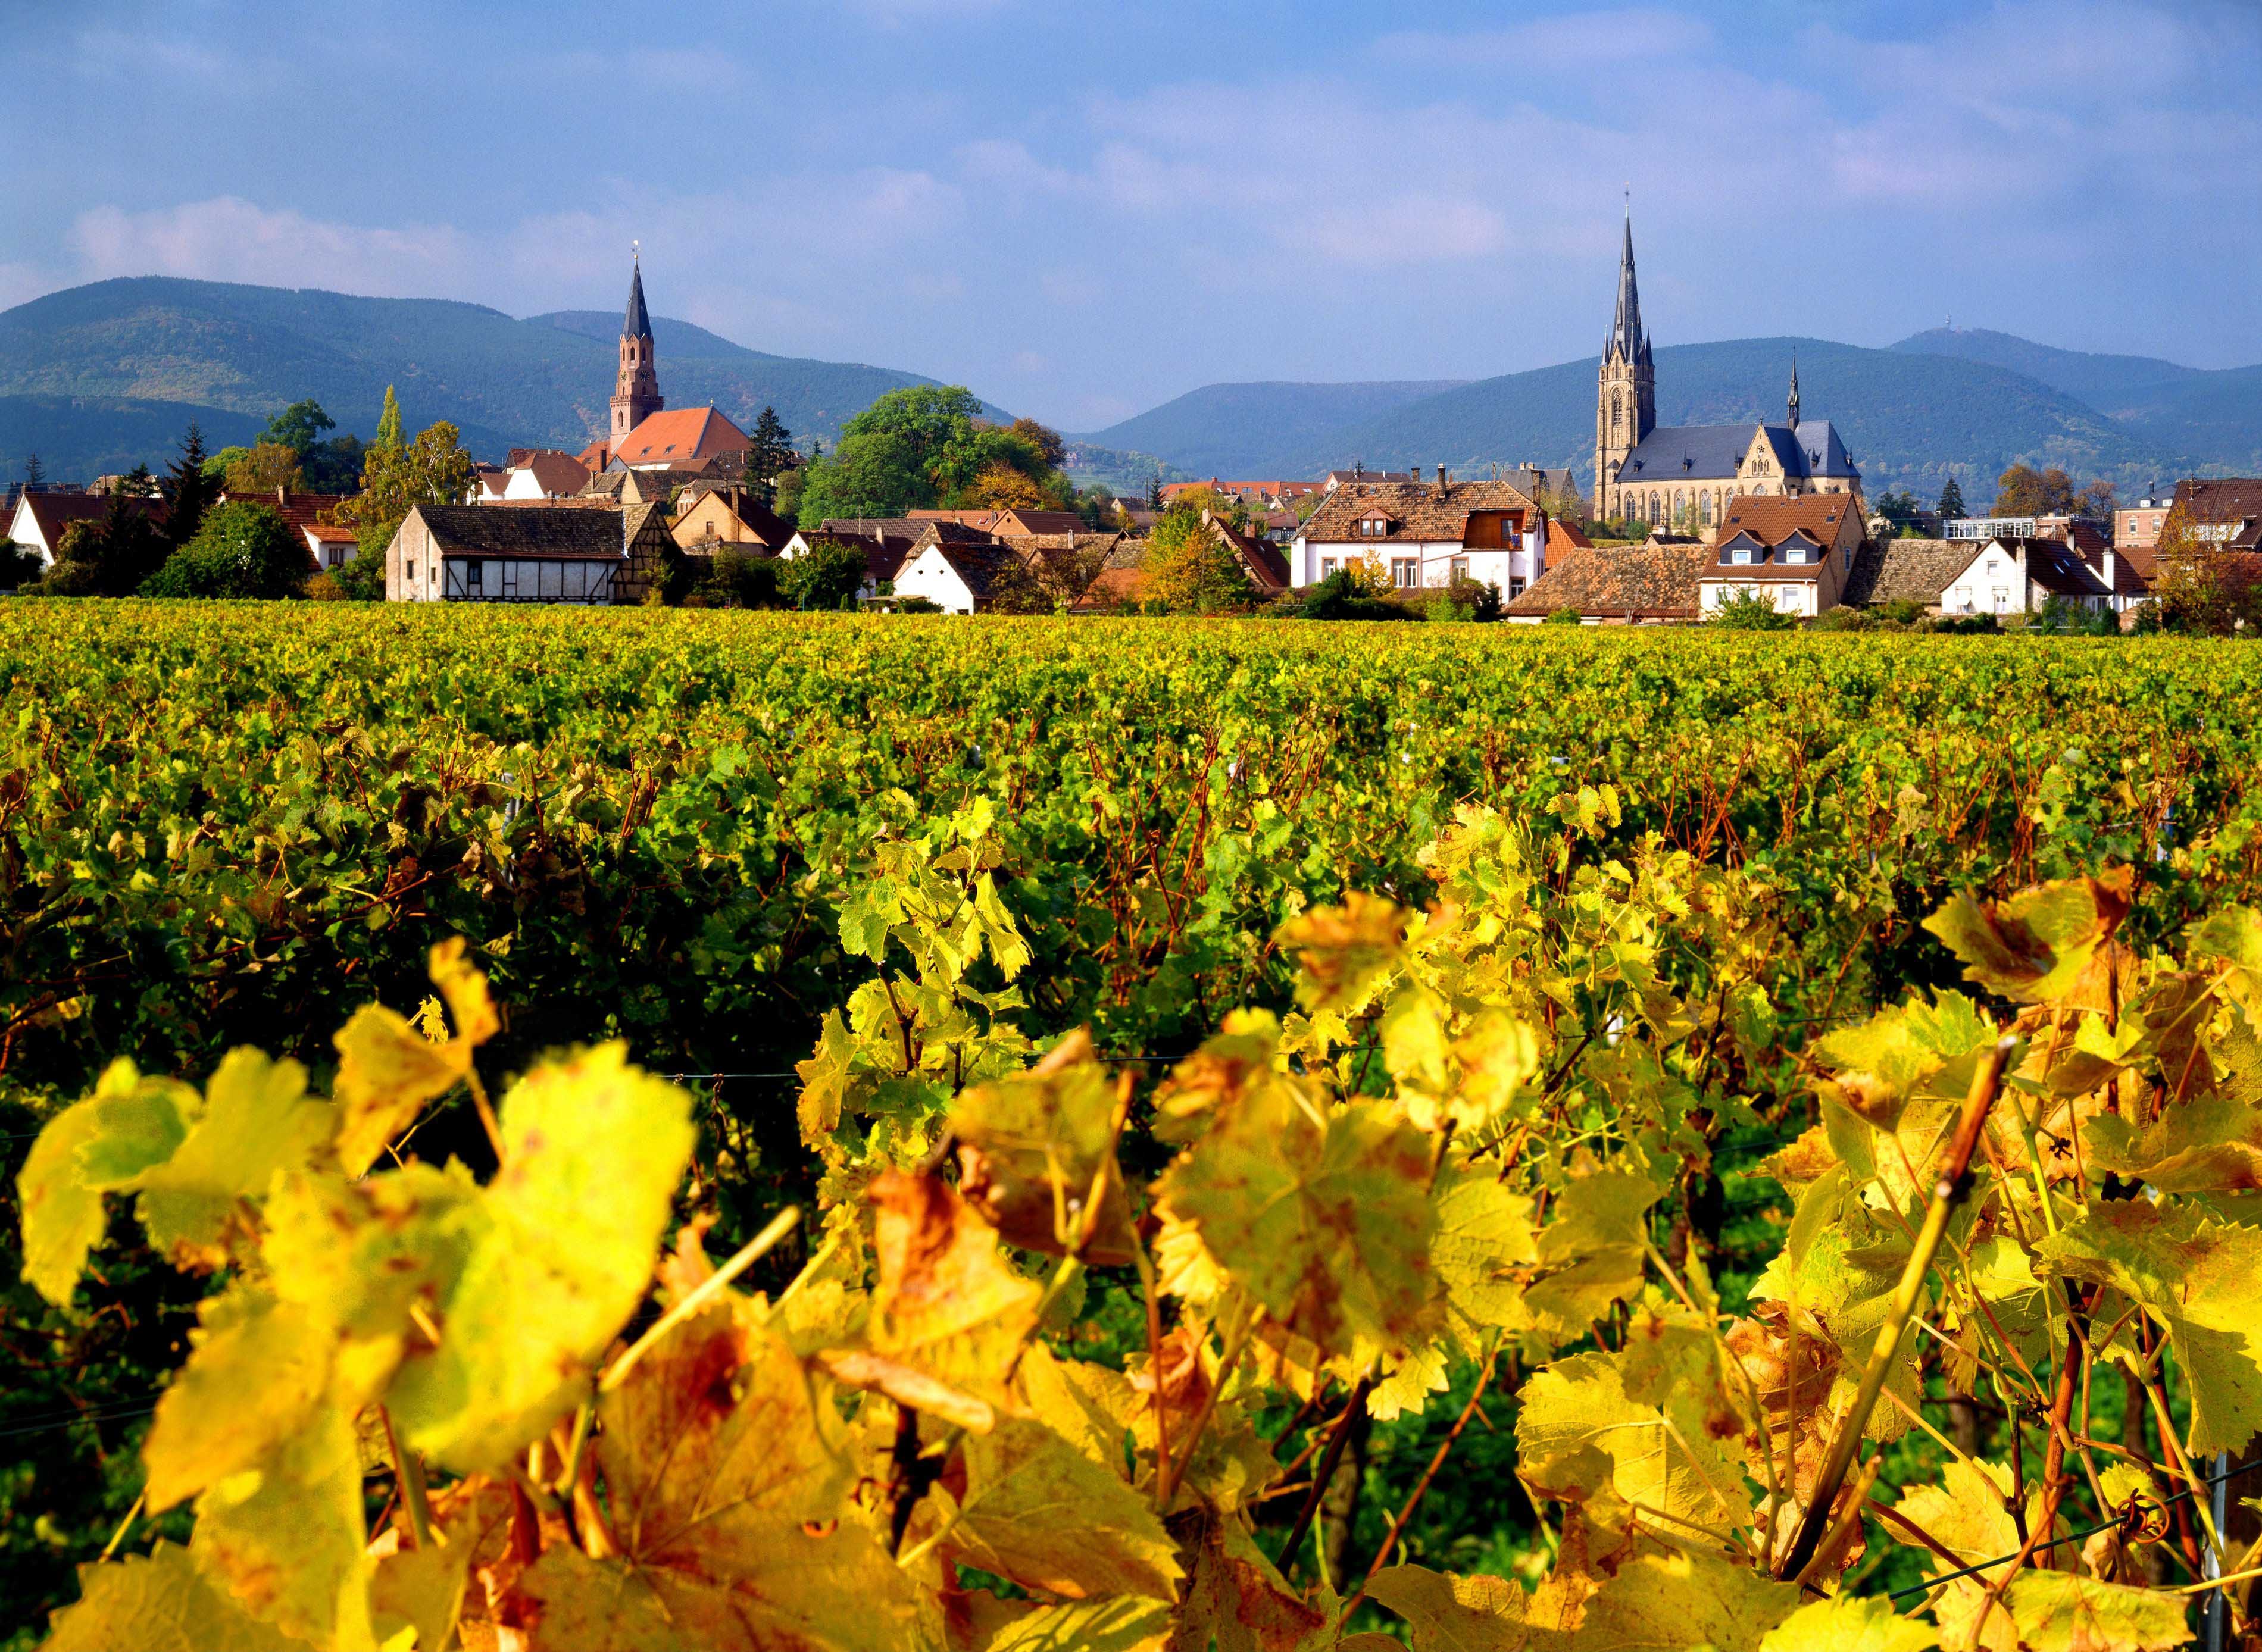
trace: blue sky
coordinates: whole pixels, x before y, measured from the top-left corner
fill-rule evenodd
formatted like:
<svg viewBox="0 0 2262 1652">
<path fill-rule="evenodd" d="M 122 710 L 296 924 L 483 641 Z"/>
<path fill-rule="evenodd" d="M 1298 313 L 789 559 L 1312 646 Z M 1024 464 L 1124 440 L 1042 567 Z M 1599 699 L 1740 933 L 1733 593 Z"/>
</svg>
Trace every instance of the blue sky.
<svg viewBox="0 0 2262 1652">
<path fill-rule="evenodd" d="M 1632 187 L 1646 318 L 1660 344 L 1789 333 L 1879 345 L 1952 317 L 2054 343 L 2224 366 L 2262 360 L 2262 122 L 2251 96 L 2262 66 L 2262 10 L 2251 4 L 1791 3 L 1626 7 L 844 0 L 824 5 L 100 4 L 11 9 L 0 305 L 99 277 L 153 273 L 480 301 L 515 314 L 619 305 L 631 237 L 643 240 L 652 306 L 775 353 L 875 362 L 969 384 L 1001 404 L 1085 430 L 1212 380 L 1477 377 L 1590 355 L 1607 324 L 1623 187 Z"/>
</svg>

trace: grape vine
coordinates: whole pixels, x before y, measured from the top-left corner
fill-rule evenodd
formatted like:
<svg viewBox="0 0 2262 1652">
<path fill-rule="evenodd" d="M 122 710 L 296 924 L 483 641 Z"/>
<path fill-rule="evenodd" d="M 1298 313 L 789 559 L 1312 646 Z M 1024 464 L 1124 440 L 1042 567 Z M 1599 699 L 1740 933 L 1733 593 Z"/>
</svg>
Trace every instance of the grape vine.
<svg viewBox="0 0 2262 1652">
<path fill-rule="evenodd" d="M 327 1098 L 296 1061 L 232 1050 L 200 1088 L 119 1063 L 43 1130 L 19 1176 L 26 1277 L 63 1304 L 104 1247 L 114 1195 L 173 1266 L 216 1282 L 141 1450 L 146 1509 L 192 1508 L 191 1534 L 87 1567 L 49 1647 L 429 1648 L 2170 1648 L 2215 1598 L 2241 1634 L 2262 1548 L 2215 1519 L 2209 1466 L 2262 1431 L 2262 915 L 2229 905 L 2158 941 L 2136 935 L 2136 874 L 2126 864 L 1944 904 L 1924 922 L 1963 979 L 1827 1021 L 1787 1078 L 1771 982 L 1804 909 L 1791 873 L 1759 861 L 1722 866 L 1651 831 L 1627 841 L 1621 796 L 1606 784 L 1563 791 L 1530 820 L 1465 805 L 1416 857 L 1431 897 L 1296 904 L 1269 937 L 1294 979 L 1293 1009 L 1235 1009 L 1189 1053 L 1149 1075 L 1084 1032 L 1040 1034 L 993 814 L 977 803 L 875 844 L 836 927 L 860 978 L 802 1066 L 796 1128 L 824 1167 L 815 1199 L 713 1261 L 689 1097 L 604 1044 L 537 1061 L 490 1106 L 481 1065 L 507 1019 L 460 942 L 432 951 L 434 1007 L 413 1020 L 369 1004 L 339 1030 Z M 1329 1564 L 1329 1490 L 1357 1428 L 1448 1407 L 1433 1474 L 1480 1419 L 1487 1389 L 1515 1394 L 1516 1480 L 1544 1524 L 1541 1563 L 1529 1578 L 1441 1569 L 1393 1551 L 1420 1490 L 1355 1576 Z M 1794 1203 L 1780 1251 L 1735 1302 L 1713 1280 L 1690 1194 L 1718 1146 L 1784 1087 L 1817 1118 L 1764 1167 Z M 418 1155 L 420 1119 L 465 1092 L 493 1151 L 492 1175 Z M 1086 1357 L 1114 1304 L 1131 1305 L 1124 1358 Z M 747 1274 L 796 1232 L 798 1267 L 758 1290 Z M 1898 1602 L 1869 1585 L 1893 1555 L 1916 1581 Z"/>
</svg>

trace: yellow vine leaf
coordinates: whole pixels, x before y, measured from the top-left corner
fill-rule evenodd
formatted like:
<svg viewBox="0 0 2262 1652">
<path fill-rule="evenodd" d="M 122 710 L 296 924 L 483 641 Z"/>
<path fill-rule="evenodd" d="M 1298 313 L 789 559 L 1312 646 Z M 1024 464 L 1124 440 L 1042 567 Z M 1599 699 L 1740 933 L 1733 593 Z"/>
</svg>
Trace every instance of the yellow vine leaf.
<svg viewBox="0 0 2262 1652">
<path fill-rule="evenodd" d="M 888 1172 L 875 1179 L 866 1196 L 875 1213 L 875 1246 L 878 1272 L 866 1335 L 873 1351 L 905 1362 L 985 1397 L 996 1391 L 1009 1358 L 1032 1324 L 1041 1286 L 1016 1273 L 999 1249 L 997 1235 L 950 1187 L 936 1178 Z"/>
<path fill-rule="evenodd" d="M 1169 1598 L 1182 1574 L 1171 1540 L 1147 1505 L 1115 1472 L 1088 1457 L 1051 1429 L 1034 1420 L 1006 1417 L 991 1433 L 970 1437 L 963 1443 L 964 1490 L 962 1498 L 938 1486 L 930 1519 L 947 1522 L 957 1511 L 943 1547 L 959 1561 L 1048 1594 L 1076 1600 L 1109 1595 Z"/>
<path fill-rule="evenodd" d="M 1710 1340 L 1702 1328 L 1683 1319 L 1644 1312 L 1631 1321 L 1624 1351 L 1585 1353 L 1556 1361 L 1526 1383 L 1516 1426 L 1520 1475 L 1538 1489 L 1555 1494 L 1591 1494 L 1588 1452 L 1599 1452 L 1610 1461 L 1612 1487 L 1625 1502 L 1664 1517 L 1668 1533 L 1694 1526 L 1721 1532 L 1750 1523 L 1740 1463 L 1722 1449 L 1721 1440 L 1740 1438 L 1744 1427 L 1720 1397 L 1720 1383 Z"/>
<path fill-rule="evenodd" d="M 616 1043 L 538 1067 L 505 1096 L 501 1116 L 504 1164 L 478 1202 L 486 1221 L 467 1250 L 443 1304 L 441 1345 L 407 1358 L 394 1380 L 391 1404 L 414 1447 L 462 1474 L 488 1470 L 539 1435 L 585 1390 L 589 1370 L 645 1295 L 673 1197 L 695 1141 L 686 1093 L 629 1065 Z"/>
<path fill-rule="evenodd" d="M 81 1567 L 82 1599 L 57 1612 L 42 1652 L 305 1652 L 305 1643 L 249 1615 L 216 1585 L 184 1548 L 159 1540 L 147 1558 L 128 1555 L 123 1561 Z"/>
<path fill-rule="evenodd" d="M 1016 1603 L 987 1609 L 983 1632 L 960 1643 L 969 1652 L 1165 1652 L 1172 1644 L 1174 1612 L 1170 1601 L 1118 1596 L 1106 1599 L 1033 1606 Z"/>
<path fill-rule="evenodd" d="M 1203 1249 L 1282 1326 L 1332 1354 L 1348 1354 L 1358 1335 L 1394 1347 L 1417 1330 L 1431 1305 L 1428 1246 L 1434 1217 L 1427 1196 L 1433 1141 L 1384 1103 L 1325 1105 L 1284 1078 L 1235 1089 L 1202 1138 L 1155 1185 L 1158 1205 L 1198 1230 Z"/>
<path fill-rule="evenodd" d="M 1535 1641 L 1535 1646 L 1561 1647 L 1563 1652 L 1655 1652 L 1656 1648 L 1709 1647 L 1716 1652 L 1756 1652 L 1766 1634 L 1788 1617 L 1799 1603 L 1799 1590 L 1713 1555 L 1660 1546 L 1642 1552 L 1618 1568 L 1583 1604 L 1574 1622 L 1562 1625 L 1576 1633 L 1556 1640 Z"/>
<path fill-rule="evenodd" d="M 1435 1190 L 1436 1228 L 1431 1244 L 1431 1264 L 1444 1289 L 1452 1328 L 1465 1351 L 1474 1352 L 1485 1330 L 1526 1331 L 1532 1320 L 1524 1303 L 1524 1285 L 1537 1269 L 1539 1255 L 1531 1226 L 1533 1200 L 1505 1185 L 1490 1165 L 1473 1163 L 1448 1168 Z"/>
<path fill-rule="evenodd" d="M 577 1652 L 588 1648 L 702 1648 L 707 1652 L 765 1652 L 780 1646 L 827 1652 L 917 1645 L 925 1635 L 923 1607 L 910 1577 L 891 1562 L 866 1516 L 847 1498 L 856 1473 L 829 1397 L 815 1389 L 790 1348 L 770 1331 L 745 1324 L 736 1305 L 724 1304 L 677 1327 L 600 1406 L 595 1450 L 616 1558 L 591 1559 L 569 1546 L 551 1547 L 518 1584 L 532 1612 L 529 1652 Z"/>
<path fill-rule="evenodd" d="M 1301 970 L 1296 989 L 1298 1002 L 1315 1016 L 1327 1014 L 1355 1015 L 1365 1009 L 1378 983 L 1401 966 L 1405 954 L 1409 921 L 1418 923 L 1419 918 L 1386 898 L 1356 890 L 1348 893 L 1344 906 L 1315 908 L 1282 925 L 1278 937 L 1282 948 L 1297 956 Z"/>
<path fill-rule="evenodd" d="M 2013 1581 L 2004 1600 L 2015 1626 L 2019 1652 L 2167 1652 L 2192 1644 L 2185 1603 L 2179 1597 L 2054 1571 L 2026 1570 Z"/>
<path fill-rule="evenodd" d="M 162 1511 L 228 1476 L 249 1470 L 311 1422 L 328 1387 L 333 1341 L 304 1311 L 251 1286 L 239 1285 L 199 1304 L 200 1327 L 191 1333 L 193 1352 L 160 1400 L 142 1453 L 148 1472 L 145 1492 L 151 1512 Z"/>
<path fill-rule="evenodd" d="M 24 1277 L 48 1301 L 62 1307 L 70 1303 L 90 1248 L 102 1239 L 107 1225 L 102 1193 L 81 1181 L 77 1160 L 82 1149 L 94 1140 L 100 1125 L 95 1103 L 83 1100 L 50 1121 L 40 1132 L 16 1179 L 21 1218 Z"/>
<path fill-rule="evenodd" d="M 1879 1598 L 1841 1595 L 1801 1605 L 1761 1641 L 1758 1652 L 1926 1652 L 1940 1643 L 1933 1625 L 1896 1613 L 1890 1601 Z"/>
<path fill-rule="evenodd" d="M 439 1042 L 426 1035 L 427 1016 L 413 1022 L 378 1004 L 365 1005 L 335 1037 L 341 1059 L 334 1092 L 341 1110 L 336 1152 L 348 1174 L 360 1174 L 429 1102 L 443 1095 L 469 1074 L 476 1047 L 500 1030 L 500 1020 L 487 995 L 485 976 L 470 964 L 465 942 L 459 937 L 434 946 L 429 970 L 456 1024 L 456 1037 Z"/>
<path fill-rule="evenodd" d="M 1984 904 L 1963 894 L 1956 896 L 1921 925 L 1945 943 L 1965 966 L 1965 978 L 2017 1003 L 2037 1003 L 2064 997 L 2072 992 L 2130 907 L 2134 879 L 2132 867 L 2122 866 L 2099 877 L 2058 880 L 2028 888 L 1999 903 Z"/>
<path fill-rule="evenodd" d="M 368 1589 L 376 1562 L 366 1554 L 360 1461 L 352 1419 L 332 1407 L 322 1407 L 253 1469 L 218 1482 L 199 1497 L 191 1550 L 249 1612 L 318 1646 L 363 1647 L 372 1643 Z"/>
<path fill-rule="evenodd" d="M 1636 1173 L 1609 1168 L 1572 1180 L 1553 1206 L 1538 1239 L 1539 1278 L 1525 1291 L 1524 1303 L 1538 1336 L 1552 1346 L 1581 1336 L 1616 1303 L 1638 1293 L 1643 1272 L 1646 1211 L 1665 1191 L 1659 1182 Z"/>
<path fill-rule="evenodd" d="M 1181 1146 L 1195 1141 L 1218 1118 L 1246 1104 L 1250 1095 L 1291 1083 L 1279 1064 L 1281 1031 L 1279 1023 L 1266 1011 L 1237 1009 L 1228 1013 L 1220 1031 L 1204 1041 L 1194 1052 L 1175 1065 L 1155 1092 L 1153 1131 L 1159 1139 Z"/>
<path fill-rule="evenodd" d="M 1093 1181 L 1112 1147 L 1116 1086 L 1094 1053 L 1089 1033 L 1078 1029 L 1027 1073 L 967 1089 L 953 1104 L 950 1124 L 960 1143 L 960 1191 L 1012 1245 L 1051 1254 L 1065 1253 L 1059 1230 L 1064 1219 L 1073 1233 Z M 1129 1205 L 1120 1175 L 1109 1174 L 1100 1215 L 1084 1257 L 1094 1266 L 1128 1267 L 1133 1256 Z"/>
<path fill-rule="evenodd" d="M 1413 1564 L 1401 1564 L 1379 1572 L 1367 1585 L 1368 1596 L 1407 1621 L 1411 1652 L 1520 1652 L 1532 1644 L 1532 1631 L 1526 1622 L 1527 1591 L 1515 1581 L 1486 1575 L 1454 1576 Z"/>
<path fill-rule="evenodd" d="M 202 1113 L 169 1159 L 141 1172 L 129 1185 L 140 1191 L 139 1211 L 154 1245 L 184 1261 L 215 1267 L 227 1259 L 222 1235 L 242 1200 L 265 1195 L 277 1171 L 305 1165 L 332 1137 L 336 1115 L 332 1106 L 306 1095 L 306 1070 L 295 1061 L 273 1062 L 256 1050 L 241 1048 L 226 1055 L 207 1086 Z"/>
<path fill-rule="evenodd" d="M 2188 1388 L 2191 1411 L 2186 1449 L 2195 1457 L 2221 1451 L 2241 1453 L 2262 1426 L 2262 1229 L 2222 1222 L 2195 1205 L 2159 1206 L 2139 1199 L 2093 1203 L 2081 1220 L 2036 1241 L 2034 1253 L 2042 1268 L 2062 1276 L 2112 1286 L 2141 1305 L 2167 1330 Z"/>
</svg>

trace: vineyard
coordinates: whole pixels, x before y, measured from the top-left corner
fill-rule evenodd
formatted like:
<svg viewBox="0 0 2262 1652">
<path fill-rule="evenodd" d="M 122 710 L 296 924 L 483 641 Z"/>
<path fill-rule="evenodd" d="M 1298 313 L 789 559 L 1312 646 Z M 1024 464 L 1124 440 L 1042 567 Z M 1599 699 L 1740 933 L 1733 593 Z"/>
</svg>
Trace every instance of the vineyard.
<svg viewBox="0 0 2262 1652">
<path fill-rule="evenodd" d="M 1185 621 L 985 622 L 688 613 L 395 612 L 96 603 L 0 607 L 1 1122 L 11 1198 L 0 1347 L 0 1636 L 10 1648 L 2172 1648 L 2215 1629 L 2239 1645 L 2262 1555 L 2244 1465 L 2262 1426 L 2262 797 L 2253 794 L 2262 656 L 2237 643 L 1528 631 Z"/>
</svg>

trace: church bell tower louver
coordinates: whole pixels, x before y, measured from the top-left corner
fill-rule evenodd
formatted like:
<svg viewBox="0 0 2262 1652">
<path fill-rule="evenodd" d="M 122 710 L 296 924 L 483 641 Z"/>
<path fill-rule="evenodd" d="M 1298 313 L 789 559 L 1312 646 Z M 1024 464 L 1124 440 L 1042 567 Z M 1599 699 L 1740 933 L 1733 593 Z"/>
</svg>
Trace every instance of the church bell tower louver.
<svg viewBox="0 0 2262 1652">
<path fill-rule="evenodd" d="M 1619 465 L 1655 427 L 1654 376 L 1650 341 L 1640 320 L 1629 211 L 1625 222 L 1615 315 L 1602 353 L 1598 387 L 1595 500 L 1596 514 L 1611 518 L 1619 514 L 1616 485 Z"/>
<path fill-rule="evenodd" d="M 640 255 L 632 252 L 632 277 L 619 347 L 619 367 L 615 392 L 610 400 L 610 443 L 615 449 L 642 420 L 666 405 L 658 389 L 654 345 L 640 276 Z"/>
</svg>

